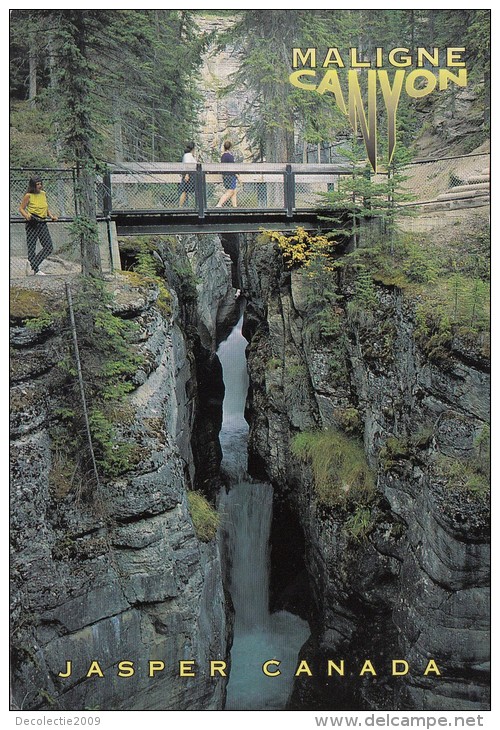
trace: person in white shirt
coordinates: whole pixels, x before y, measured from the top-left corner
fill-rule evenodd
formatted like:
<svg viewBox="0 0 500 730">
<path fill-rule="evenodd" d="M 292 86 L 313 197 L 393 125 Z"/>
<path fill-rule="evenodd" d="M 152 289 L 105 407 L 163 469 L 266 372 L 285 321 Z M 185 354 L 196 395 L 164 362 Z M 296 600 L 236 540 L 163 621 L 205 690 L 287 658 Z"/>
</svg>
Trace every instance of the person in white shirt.
<svg viewBox="0 0 500 730">
<path fill-rule="evenodd" d="M 180 191 L 179 206 L 183 208 L 189 193 L 195 193 L 195 180 L 194 175 L 187 173 L 182 178 L 180 185 Z M 191 141 L 187 143 L 182 161 L 184 163 L 197 163 L 196 159 L 193 154 L 193 151 L 195 147 L 195 143 Z"/>
</svg>

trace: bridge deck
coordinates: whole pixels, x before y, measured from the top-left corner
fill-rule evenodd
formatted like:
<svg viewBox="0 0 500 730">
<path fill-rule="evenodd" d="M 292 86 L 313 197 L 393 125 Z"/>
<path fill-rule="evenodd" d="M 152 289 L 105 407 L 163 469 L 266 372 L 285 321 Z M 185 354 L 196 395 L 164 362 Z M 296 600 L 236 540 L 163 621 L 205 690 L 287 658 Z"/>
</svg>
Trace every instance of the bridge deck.
<svg viewBox="0 0 500 730">
<path fill-rule="evenodd" d="M 156 211 L 113 211 L 110 218 L 115 221 L 118 235 L 123 236 L 178 233 L 232 233 L 255 232 L 264 229 L 294 230 L 298 225 L 308 230 L 314 230 L 326 226 L 326 222 L 319 220 L 317 211 L 294 211 L 292 217 L 287 217 L 286 212 L 279 210 L 246 209 L 240 210 L 236 208 L 226 209 L 210 210 L 201 219 L 195 211 L 176 210 Z M 321 211 L 322 216 L 326 213 Z"/>
</svg>

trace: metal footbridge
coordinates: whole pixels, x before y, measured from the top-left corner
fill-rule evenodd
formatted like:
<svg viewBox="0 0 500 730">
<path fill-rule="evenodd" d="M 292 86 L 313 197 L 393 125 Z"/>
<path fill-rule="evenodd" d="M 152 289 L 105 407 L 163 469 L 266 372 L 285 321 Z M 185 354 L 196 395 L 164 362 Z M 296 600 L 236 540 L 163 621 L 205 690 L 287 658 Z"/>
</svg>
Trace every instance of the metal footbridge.
<svg viewBox="0 0 500 730">
<path fill-rule="evenodd" d="M 262 228 L 294 229 L 298 224 L 309 230 L 323 227 L 320 217 L 325 211 L 325 201 L 321 195 L 337 188 L 340 176 L 352 174 L 352 169 L 347 166 L 327 164 L 221 163 L 176 164 L 170 163 L 128 163 L 108 169 L 102 184 L 101 204 L 103 215 L 115 222 L 118 236 L 154 234 L 257 231 Z M 225 192 L 224 182 L 236 175 L 236 206 L 229 199 L 222 208 L 216 205 Z M 184 201 L 181 197 L 181 180 L 189 175 L 189 191 Z"/>
</svg>

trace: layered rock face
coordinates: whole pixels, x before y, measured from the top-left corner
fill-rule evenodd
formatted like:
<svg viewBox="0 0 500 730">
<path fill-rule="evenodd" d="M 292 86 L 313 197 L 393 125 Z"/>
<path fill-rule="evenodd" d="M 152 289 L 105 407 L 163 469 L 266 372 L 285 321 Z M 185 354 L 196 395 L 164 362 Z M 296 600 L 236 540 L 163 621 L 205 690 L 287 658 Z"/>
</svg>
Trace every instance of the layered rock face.
<svg viewBox="0 0 500 730">
<path fill-rule="evenodd" d="M 186 488 L 193 485 L 195 473 L 191 443 L 199 408 L 199 398 L 194 349 L 204 350 L 193 331 L 197 321 L 187 325 L 174 292 L 170 317 L 159 307 L 157 288 L 120 277 L 107 284 L 114 293 L 114 312 L 139 324 L 137 344 L 145 365 L 134 376 L 135 386 L 116 422 L 116 435 L 137 445 L 134 465 L 115 479 L 102 480 L 91 496 L 74 488 L 58 489 L 56 480 L 60 456 L 51 429 L 59 402 L 57 367 L 68 348 L 69 331 L 53 324 L 37 333 L 20 325 L 12 327 L 12 492 L 13 706 L 24 709 L 181 710 L 214 710 L 223 708 L 226 679 L 209 675 L 209 659 L 226 659 L 229 632 L 218 548 L 214 542 L 203 543 L 196 537 L 189 509 Z M 228 278 L 229 259 L 213 236 L 192 253 L 199 265 L 210 256 L 218 271 L 209 284 L 221 307 L 235 299 Z M 218 307 L 211 302 L 212 322 L 203 314 L 203 332 L 213 341 Z M 179 660 L 194 660 L 195 677 L 179 677 Z M 118 677 L 118 661 L 133 662 L 122 672 L 129 676 Z M 70 677 L 62 678 L 57 674 L 66 673 L 68 660 L 72 662 Z M 149 660 L 157 662 L 155 676 L 150 676 Z M 210 360 L 210 342 L 203 356 Z M 190 339 L 184 333 L 191 327 Z"/>
<path fill-rule="evenodd" d="M 464 462 L 471 456 L 489 418 L 489 363 L 457 341 L 445 362 L 439 365 L 425 357 L 416 344 L 414 309 L 397 288 L 377 286 L 378 306 L 369 317 L 340 304 L 336 310 L 345 343 L 342 355 L 335 337 L 316 337 L 306 325 L 308 306 L 304 273 L 283 271 L 280 253 L 247 237 L 243 285 L 249 300 L 246 319 L 251 385 L 248 408 L 250 422 L 250 462 L 255 474 L 266 475 L 297 516 L 304 536 L 306 566 L 312 595 L 312 637 L 301 653 L 313 670 L 313 677 L 298 677 L 290 706 L 305 709 L 382 709 L 467 710 L 488 708 L 489 605 L 488 600 L 489 549 L 488 502 L 449 483 L 438 466 L 443 459 Z M 291 455 L 291 440 L 296 432 L 343 428 L 352 414 L 359 420 L 358 430 L 368 462 L 376 474 L 376 498 L 371 507 L 371 526 L 366 537 L 358 539 L 346 528 L 355 508 L 327 507 L 316 496 L 310 467 Z M 345 661 L 345 676 L 327 676 L 326 660 Z M 402 676 L 392 676 L 392 659 L 404 659 L 409 666 L 397 665 Z M 370 659 L 377 674 L 360 673 L 366 659 Z M 349 281 L 339 283 L 345 299 L 349 299 Z M 424 673 L 432 658 L 440 672 Z M 293 553 L 294 535 L 282 535 Z"/>
</svg>

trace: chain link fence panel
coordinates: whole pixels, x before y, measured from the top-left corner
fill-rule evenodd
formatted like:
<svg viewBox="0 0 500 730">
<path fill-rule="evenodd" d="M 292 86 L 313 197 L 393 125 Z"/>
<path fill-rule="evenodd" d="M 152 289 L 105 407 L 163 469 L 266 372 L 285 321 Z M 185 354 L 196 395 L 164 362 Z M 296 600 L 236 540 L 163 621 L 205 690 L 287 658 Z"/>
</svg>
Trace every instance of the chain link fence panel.
<svg viewBox="0 0 500 730">
<path fill-rule="evenodd" d="M 405 179 L 401 187 L 403 191 L 411 194 L 414 198 L 411 205 L 425 204 L 433 202 L 446 203 L 452 208 L 453 203 L 459 204 L 474 203 L 481 205 L 488 204 L 490 189 L 490 154 L 486 152 L 468 155 L 416 161 L 398 171 Z"/>
<path fill-rule="evenodd" d="M 40 265 L 41 275 L 66 276 L 81 273 L 82 265 L 80 246 L 71 228 L 71 223 L 66 221 L 47 222 L 48 230 L 51 238 L 53 249 Z M 25 220 L 10 222 L 10 280 L 24 279 L 35 275 L 28 260 L 28 256 Z M 101 221 L 97 223 L 102 270 L 106 272 L 121 268 L 115 224 L 110 221 Z M 36 252 L 42 251 L 42 247 L 39 240 L 36 245 Z"/>
<path fill-rule="evenodd" d="M 75 180 L 74 170 L 70 169 L 34 170 L 12 169 L 10 177 L 10 217 L 20 217 L 19 208 L 22 200 L 28 189 L 29 179 L 34 176 L 40 177 L 43 181 L 43 188 L 46 192 L 50 210 L 59 217 L 68 218 L 73 218 L 76 213 Z"/>
<path fill-rule="evenodd" d="M 71 273 L 79 273 L 81 269 L 81 259 L 79 245 L 71 239 L 70 224 L 58 221 L 54 223 L 48 222 L 47 226 L 53 245 L 53 250 L 40 265 L 40 270 L 45 274 L 54 274 L 59 275 Z M 34 274 L 29 263 L 26 238 L 26 223 L 22 220 L 10 223 L 10 275 L 11 279 L 25 278 Z M 37 253 L 42 249 L 39 240 L 36 245 Z"/>
<path fill-rule="evenodd" d="M 342 177 L 338 175 L 319 175 L 295 174 L 295 207 L 298 209 L 314 209 L 321 206 L 325 203 L 323 195 L 338 189 L 339 181 Z"/>
</svg>

